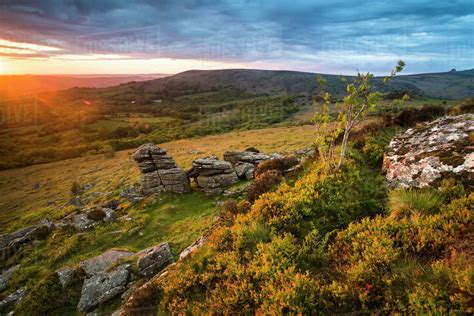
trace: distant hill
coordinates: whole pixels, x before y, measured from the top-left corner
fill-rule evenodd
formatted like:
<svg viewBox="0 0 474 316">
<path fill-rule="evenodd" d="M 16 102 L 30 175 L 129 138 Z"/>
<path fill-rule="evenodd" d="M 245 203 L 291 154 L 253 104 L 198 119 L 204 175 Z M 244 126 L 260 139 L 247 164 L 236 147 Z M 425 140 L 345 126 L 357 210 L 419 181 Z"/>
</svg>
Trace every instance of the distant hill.
<svg viewBox="0 0 474 316">
<path fill-rule="evenodd" d="M 150 80 L 167 76 L 166 74 L 147 74 L 145 75 L 0 75 L 0 96 L 17 96 L 35 93 L 55 91 L 62 90 L 74 87 L 93 87 L 97 88 L 113 86 L 128 82 Z"/>
<path fill-rule="evenodd" d="M 327 80 L 327 87 L 332 93 L 339 94 L 344 93 L 345 84 L 339 80 L 341 76 L 291 71 L 278 71 L 243 69 L 226 69 L 222 70 L 191 70 L 168 77 L 137 83 L 130 84 L 137 88 L 142 88 L 147 92 L 160 94 L 166 91 L 201 90 L 209 90 L 227 88 L 236 88 L 250 94 L 266 94 L 313 93 L 317 87 L 315 79 L 318 74 Z M 453 71 L 442 73 L 435 73 L 398 76 L 392 80 L 388 86 L 382 85 L 382 77 L 377 77 L 374 82 L 377 87 L 383 91 L 395 90 L 402 91 L 411 91 L 415 94 L 425 97 L 432 98 L 463 99 L 474 95 L 474 69 L 462 71 Z M 350 80 L 350 76 L 345 77 Z"/>
</svg>

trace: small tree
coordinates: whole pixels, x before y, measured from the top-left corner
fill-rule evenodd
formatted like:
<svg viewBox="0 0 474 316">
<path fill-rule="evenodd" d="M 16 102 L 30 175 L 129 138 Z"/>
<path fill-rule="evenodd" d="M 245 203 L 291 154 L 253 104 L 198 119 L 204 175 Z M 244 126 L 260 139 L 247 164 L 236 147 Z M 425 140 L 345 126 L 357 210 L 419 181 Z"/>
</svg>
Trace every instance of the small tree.
<svg viewBox="0 0 474 316">
<path fill-rule="evenodd" d="M 337 119 L 333 123 L 330 113 L 331 95 L 327 92 L 323 92 L 321 94 L 318 101 L 322 102 L 319 112 L 316 113 L 315 120 L 317 128 L 316 144 L 318 149 L 319 155 L 326 167 L 339 169 L 344 163 L 350 134 L 353 129 L 366 115 L 375 110 L 377 103 L 381 97 L 381 93 L 376 91 L 372 91 L 372 86 L 370 82 L 374 75 L 369 73 L 364 74 L 358 73 L 353 83 L 348 84 L 346 88 L 347 94 L 344 98 L 341 105 L 341 109 L 337 114 Z M 394 70 L 382 81 L 386 83 L 398 73 L 402 71 L 405 65 L 404 61 L 399 61 Z M 341 134 L 343 135 L 342 139 L 340 155 L 336 165 L 335 153 L 335 143 Z M 318 84 L 322 91 L 324 91 L 325 82 L 322 78 L 318 78 Z"/>
</svg>

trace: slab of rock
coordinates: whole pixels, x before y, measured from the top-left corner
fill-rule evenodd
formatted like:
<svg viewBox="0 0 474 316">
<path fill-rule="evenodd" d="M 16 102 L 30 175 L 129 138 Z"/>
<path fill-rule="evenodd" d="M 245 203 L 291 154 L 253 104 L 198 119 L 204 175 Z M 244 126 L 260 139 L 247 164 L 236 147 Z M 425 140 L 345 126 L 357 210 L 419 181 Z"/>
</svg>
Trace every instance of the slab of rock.
<svg viewBox="0 0 474 316">
<path fill-rule="evenodd" d="M 23 287 L 10 294 L 1 300 L 0 301 L 0 312 L 2 312 L 9 308 L 10 308 L 25 295 L 26 291 L 26 287 Z"/>
<path fill-rule="evenodd" d="M 233 168 L 231 163 L 219 160 L 215 157 L 208 157 L 204 158 L 200 158 L 193 161 L 192 167 L 188 172 L 188 176 L 196 179 L 196 182 L 199 188 L 204 192 L 211 195 L 218 194 L 222 194 L 225 190 L 238 181 L 238 177 Z"/>
<path fill-rule="evenodd" d="M 105 271 L 120 260 L 127 258 L 135 254 L 132 252 L 120 250 L 113 250 L 113 249 L 105 252 L 98 256 L 80 262 L 80 266 L 88 276 L 93 276 L 93 275 L 101 273 Z"/>
<path fill-rule="evenodd" d="M 474 114 L 464 114 L 464 115 L 444 117 L 418 127 L 409 129 L 392 140 L 384 156 L 383 168 L 386 173 L 387 180 L 392 187 L 424 187 L 450 177 L 457 178 L 470 188 L 474 187 L 474 146 L 473 142 L 474 124 Z"/>
<path fill-rule="evenodd" d="M 30 242 L 34 240 L 42 239 L 49 235 L 51 231 L 55 228 L 54 224 L 48 221 L 41 221 L 39 224 L 28 227 L 21 229 L 9 234 L 0 235 L 0 260 L 6 261 L 6 260 L 20 249 L 23 244 Z"/>
<path fill-rule="evenodd" d="M 139 189 L 136 187 L 132 185 L 132 186 L 125 187 L 121 192 L 120 195 L 124 198 L 135 203 L 140 201 L 144 198 L 141 194 Z"/>
<path fill-rule="evenodd" d="M 6 289 L 11 278 L 14 272 L 19 269 L 20 265 L 16 265 L 4 271 L 0 274 L 0 292 Z"/>
<path fill-rule="evenodd" d="M 171 156 L 167 155 L 166 151 L 158 147 L 151 143 L 146 143 L 138 148 L 133 155 L 133 158 L 137 164 L 142 174 L 141 183 L 141 192 L 145 195 L 158 194 L 162 192 L 176 192 L 181 193 L 190 191 L 189 180 L 183 169 L 177 167 L 176 163 Z"/>
<path fill-rule="evenodd" d="M 137 260 L 137 264 L 138 270 L 141 275 L 145 277 L 149 277 L 153 276 L 159 272 L 165 267 L 174 261 L 171 253 L 170 248 L 168 243 L 162 243 L 162 244 L 146 249 L 138 253 L 139 257 Z"/>
<path fill-rule="evenodd" d="M 254 178 L 254 175 L 255 165 L 247 162 L 237 162 L 234 167 L 236 173 L 239 178 L 249 180 Z"/>
<path fill-rule="evenodd" d="M 81 293 L 81 297 L 77 307 L 79 311 L 86 313 L 94 310 L 94 309 L 126 291 L 130 275 L 130 273 L 124 266 L 120 266 L 115 270 L 107 273 L 103 272 L 98 273 L 89 278 L 84 281 Z"/>
<path fill-rule="evenodd" d="M 231 163 L 234 167 L 237 174 L 240 179 L 246 180 L 250 180 L 254 178 L 254 170 L 257 165 L 262 162 L 265 161 L 278 158 L 283 158 L 283 156 L 277 153 L 268 155 L 259 152 L 247 151 L 228 151 L 224 153 L 224 160 Z"/>
<path fill-rule="evenodd" d="M 69 286 L 74 280 L 77 274 L 77 269 L 68 267 L 64 267 L 56 271 L 56 274 L 63 288 L 65 288 Z"/>
<path fill-rule="evenodd" d="M 228 151 L 224 153 L 224 160 L 229 162 L 233 164 L 237 164 L 239 162 L 245 162 L 250 163 L 254 165 L 266 160 L 270 160 L 272 157 L 269 155 L 254 152 L 250 151 L 241 151 L 243 152 L 235 151 Z"/>
</svg>

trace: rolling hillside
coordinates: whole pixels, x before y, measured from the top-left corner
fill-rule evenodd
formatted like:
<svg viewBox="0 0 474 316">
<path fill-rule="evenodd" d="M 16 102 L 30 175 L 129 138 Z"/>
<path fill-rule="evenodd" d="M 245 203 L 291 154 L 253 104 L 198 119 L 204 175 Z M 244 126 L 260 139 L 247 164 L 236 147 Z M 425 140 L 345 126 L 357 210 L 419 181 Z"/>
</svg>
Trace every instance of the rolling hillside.
<svg viewBox="0 0 474 316">
<path fill-rule="evenodd" d="M 226 69 L 222 70 L 205 71 L 195 70 L 180 73 L 173 76 L 137 83 L 130 83 L 131 86 L 143 88 L 146 92 L 163 93 L 168 90 L 209 90 L 227 88 L 235 88 L 250 94 L 276 94 L 313 93 L 316 88 L 315 78 L 318 74 L 312 73 L 289 71 L 278 71 L 243 69 Z M 375 78 L 376 86 L 384 91 L 391 90 L 398 90 L 411 91 L 418 95 L 429 98 L 438 98 L 461 99 L 474 95 L 474 69 L 462 71 L 398 76 L 386 88 L 382 84 L 382 77 Z M 340 80 L 340 76 L 319 74 L 327 80 L 327 87 L 333 94 L 339 94 L 344 91 L 345 84 Z"/>
</svg>

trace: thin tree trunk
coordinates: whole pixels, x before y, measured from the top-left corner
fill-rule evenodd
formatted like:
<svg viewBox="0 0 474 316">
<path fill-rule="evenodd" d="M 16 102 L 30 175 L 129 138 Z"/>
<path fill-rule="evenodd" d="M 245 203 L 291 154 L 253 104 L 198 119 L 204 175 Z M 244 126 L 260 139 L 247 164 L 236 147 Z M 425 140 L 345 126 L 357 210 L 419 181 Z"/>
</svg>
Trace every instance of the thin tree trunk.
<svg viewBox="0 0 474 316">
<path fill-rule="evenodd" d="M 346 129 L 344 133 L 343 142 L 342 140 L 341 149 L 341 153 L 339 162 L 337 168 L 338 169 L 341 167 L 344 162 L 347 145 L 350 129 Z"/>
</svg>

